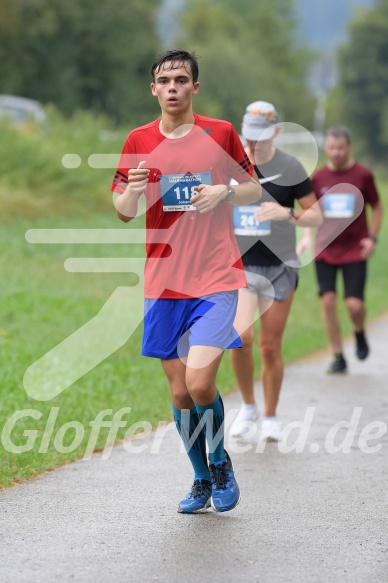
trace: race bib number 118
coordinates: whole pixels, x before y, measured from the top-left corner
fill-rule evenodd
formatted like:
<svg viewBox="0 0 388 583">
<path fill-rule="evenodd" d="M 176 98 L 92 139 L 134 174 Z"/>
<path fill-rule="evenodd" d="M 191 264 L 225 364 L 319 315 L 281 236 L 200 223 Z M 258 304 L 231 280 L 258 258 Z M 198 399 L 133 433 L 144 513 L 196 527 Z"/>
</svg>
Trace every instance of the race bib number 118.
<svg viewBox="0 0 388 583">
<path fill-rule="evenodd" d="M 163 207 L 163 211 L 171 212 L 172 211 L 192 211 L 196 210 L 189 200 L 196 194 L 194 187 L 200 184 L 205 184 L 212 185 L 211 172 L 203 172 L 201 173 L 175 174 L 163 175 L 160 179 Z"/>
</svg>

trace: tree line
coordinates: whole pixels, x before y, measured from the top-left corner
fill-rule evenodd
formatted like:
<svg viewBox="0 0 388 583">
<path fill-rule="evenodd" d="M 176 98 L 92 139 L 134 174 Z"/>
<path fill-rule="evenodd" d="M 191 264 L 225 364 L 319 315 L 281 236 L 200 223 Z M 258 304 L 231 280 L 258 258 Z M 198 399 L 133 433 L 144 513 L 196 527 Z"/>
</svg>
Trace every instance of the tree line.
<svg viewBox="0 0 388 583">
<path fill-rule="evenodd" d="M 339 61 L 340 80 L 338 89 L 336 93 L 339 103 L 339 114 L 352 130 L 359 151 L 370 158 L 377 160 L 386 160 L 388 156 L 388 0 L 378 0 L 376 8 L 360 11 L 349 27 L 349 39 L 339 52 Z"/>
<path fill-rule="evenodd" d="M 238 128 L 246 105 L 255 100 L 268 100 L 275 104 L 283 120 L 298 123 L 312 129 L 316 98 L 308 90 L 307 77 L 313 55 L 299 39 L 293 1 L 287 0 L 200 0 L 185 3 L 178 13 L 165 14 L 163 36 L 156 33 L 161 0 L 111 0 L 105 3 L 89 0 L 0 0 L 0 92 L 21 95 L 56 105 L 66 116 L 79 109 L 87 109 L 106 114 L 115 124 L 136 127 L 158 116 L 158 105 L 148 89 L 151 80 L 150 67 L 156 55 L 167 48 L 181 47 L 199 54 L 201 89 L 194 103 L 196 110 L 206 115 L 228 119 Z M 340 81 L 331 98 L 332 109 L 329 118 L 333 123 L 348 122 L 363 150 L 375 158 L 384 158 L 388 150 L 388 0 L 378 0 L 376 8 L 363 11 L 350 26 L 349 39 L 338 55 Z"/>
<path fill-rule="evenodd" d="M 195 107 L 206 115 L 226 118 L 239 125 L 246 103 L 260 99 L 273 100 L 285 117 L 298 117 L 292 120 L 307 123 L 306 110 L 300 103 L 313 105 L 305 84 L 306 53 L 296 45 L 295 25 L 289 0 L 239 0 L 201 0 L 187 3 L 182 11 L 164 19 L 163 42 L 155 32 L 161 0 L 112 0 L 105 2 L 85 0 L 0 0 L 0 92 L 28 96 L 44 103 L 51 102 L 67 115 L 79 107 L 103 112 L 119 123 L 138 125 L 157 115 L 158 106 L 148 90 L 150 80 L 150 66 L 156 55 L 167 48 L 181 47 L 190 51 L 195 49 L 200 56 L 200 81 L 202 85 Z M 165 47 L 170 27 L 179 30 L 178 37 L 171 39 L 172 46 Z"/>
</svg>

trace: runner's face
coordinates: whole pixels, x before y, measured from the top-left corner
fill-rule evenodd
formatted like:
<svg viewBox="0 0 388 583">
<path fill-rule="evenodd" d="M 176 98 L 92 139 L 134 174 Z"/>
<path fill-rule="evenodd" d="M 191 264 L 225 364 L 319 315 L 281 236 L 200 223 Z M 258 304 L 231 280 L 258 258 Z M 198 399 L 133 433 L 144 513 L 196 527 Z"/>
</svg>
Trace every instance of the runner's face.
<svg viewBox="0 0 388 583">
<path fill-rule="evenodd" d="M 250 152 L 251 161 L 253 161 L 257 164 L 264 164 L 271 155 L 273 144 L 273 138 L 268 140 L 260 141 L 256 141 L 246 140 L 247 146 Z M 264 161 L 262 160 L 264 156 Z"/>
<path fill-rule="evenodd" d="M 344 136 L 337 137 L 333 136 L 328 136 L 326 140 L 325 147 L 325 152 L 328 158 L 334 167 L 339 168 L 345 167 L 349 159 L 351 147 Z"/>
<path fill-rule="evenodd" d="M 192 101 L 192 96 L 198 92 L 199 86 L 199 82 L 193 83 L 192 75 L 188 66 L 187 68 L 183 66 L 179 68 L 170 69 L 171 63 L 168 61 L 162 65 L 161 69 L 155 72 L 155 82 L 151 84 L 151 90 L 153 95 L 158 97 L 159 104 L 162 110 L 172 115 L 181 114 L 191 109 Z"/>
</svg>

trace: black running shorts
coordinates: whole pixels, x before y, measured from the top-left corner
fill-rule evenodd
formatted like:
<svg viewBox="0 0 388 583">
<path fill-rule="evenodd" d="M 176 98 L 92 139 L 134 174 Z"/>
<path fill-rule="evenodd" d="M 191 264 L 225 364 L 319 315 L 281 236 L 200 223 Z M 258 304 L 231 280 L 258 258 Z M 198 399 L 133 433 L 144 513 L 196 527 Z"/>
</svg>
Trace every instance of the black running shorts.
<svg viewBox="0 0 388 583">
<path fill-rule="evenodd" d="M 367 268 L 366 261 L 355 262 L 338 265 L 329 264 L 324 261 L 316 261 L 315 264 L 320 296 L 327 292 L 336 292 L 336 282 L 338 269 L 342 271 L 344 286 L 344 298 L 355 297 L 364 300 L 364 294 L 367 272 Z"/>
</svg>

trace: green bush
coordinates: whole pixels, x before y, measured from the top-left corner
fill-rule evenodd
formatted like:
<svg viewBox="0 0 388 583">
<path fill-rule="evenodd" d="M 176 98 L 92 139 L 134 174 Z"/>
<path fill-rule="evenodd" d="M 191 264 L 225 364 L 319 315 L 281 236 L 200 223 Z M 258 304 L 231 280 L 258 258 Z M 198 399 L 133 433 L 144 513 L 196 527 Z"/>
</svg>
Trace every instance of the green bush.
<svg viewBox="0 0 388 583">
<path fill-rule="evenodd" d="M 81 111 L 74 113 L 71 118 L 65 119 L 55 108 L 51 107 L 47 110 L 48 115 L 47 130 L 32 126 L 21 130 L 3 121 L 0 126 L 2 137 L 0 144 L 0 199 L 3 221 L 16 216 L 31 218 L 36 218 L 55 213 L 89 213 L 106 209 L 112 205 L 109 189 L 115 168 L 103 169 L 91 169 L 88 163 L 89 155 L 97 153 L 120 154 L 122 146 L 129 129 L 115 129 L 111 121 L 103 116 Z M 66 168 L 61 161 L 66 154 L 75 154 L 81 157 L 81 165 L 76 168 Z"/>
</svg>

